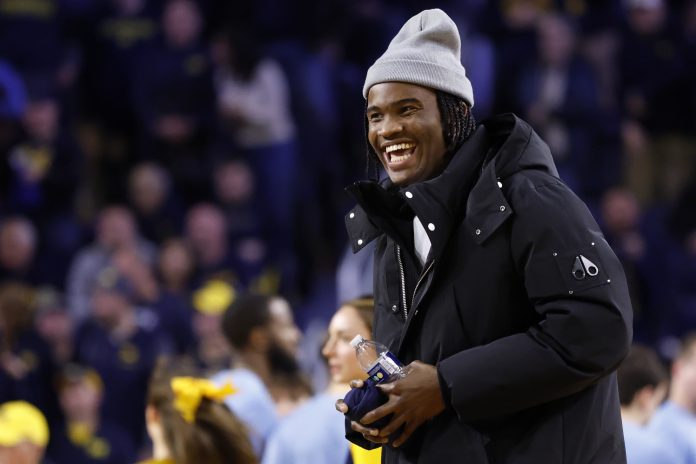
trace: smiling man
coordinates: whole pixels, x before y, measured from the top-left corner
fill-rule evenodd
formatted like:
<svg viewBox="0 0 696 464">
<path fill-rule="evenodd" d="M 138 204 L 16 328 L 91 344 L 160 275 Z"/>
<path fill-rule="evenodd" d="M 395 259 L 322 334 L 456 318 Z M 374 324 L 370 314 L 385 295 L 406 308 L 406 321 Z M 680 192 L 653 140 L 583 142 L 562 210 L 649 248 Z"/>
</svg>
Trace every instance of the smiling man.
<svg viewBox="0 0 696 464">
<path fill-rule="evenodd" d="M 370 159 L 381 164 L 388 178 L 356 183 L 347 189 L 359 203 L 345 218 L 354 252 L 375 240 L 375 340 L 385 343 L 409 367 L 407 376 L 380 387 L 389 400 L 355 422 L 347 422 L 347 438 L 365 448 L 383 446 L 383 463 L 488 463 L 601 464 L 626 463 L 615 371 L 631 344 L 631 308 L 622 268 L 583 202 L 559 178 L 548 147 L 528 124 L 509 113 L 476 125 L 470 110 L 474 102 L 472 87 L 460 60 L 460 39 L 455 23 L 441 10 L 427 10 L 410 19 L 367 73 L 363 94 L 367 101 L 365 125 Z M 371 426 L 378 419 L 391 415 L 390 422 L 380 430 Z M 347 413 L 347 407 L 340 399 L 336 408 Z"/>
<path fill-rule="evenodd" d="M 406 185 L 429 179 L 440 173 L 446 164 L 446 150 L 442 133 L 442 126 L 435 92 L 425 88 L 403 83 L 379 83 L 370 89 L 370 105 L 367 109 L 366 114 L 369 125 L 368 136 L 370 144 L 379 155 L 381 161 L 393 183 L 399 185 Z"/>
</svg>

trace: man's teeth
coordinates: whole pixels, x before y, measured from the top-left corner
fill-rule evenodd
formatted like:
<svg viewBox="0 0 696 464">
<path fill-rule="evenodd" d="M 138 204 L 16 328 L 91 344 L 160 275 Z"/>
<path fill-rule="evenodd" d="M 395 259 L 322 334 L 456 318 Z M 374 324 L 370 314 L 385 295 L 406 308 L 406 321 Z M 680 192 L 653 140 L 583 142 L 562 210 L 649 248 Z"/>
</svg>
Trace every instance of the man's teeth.
<svg viewBox="0 0 696 464">
<path fill-rule="evenodd" d="M 412 155 L 410 152 L 409 154 L 401 155 L 400 156 L 396 155 L 392 155 L 390 158 L 390 163 L 397 163 L 405 160 L 411 157 Z"/>
<path fill-rule="evenodd" d="M 385 151 L 386 153 L 390 153 L 394 151 L 401 150 L 409 149 L 415 147 L 415 144 L 409 143 L 402 143 L 400 144 L 391 145 L 387 147 L 386 147 Z"/>
<path fill-rule="evenodd" d="M 413 149 L 416 145 L 413 143 L 399 143 L 401 144 L 390 145 L 385 148 L 385 154 L 388 155 L 390 163 L 398 163 L 404 161 L 410 157 L 414 154 L 411 152 L 404 153 L 400 155 L 397 155 L 396 152 Z"/>
</svg>

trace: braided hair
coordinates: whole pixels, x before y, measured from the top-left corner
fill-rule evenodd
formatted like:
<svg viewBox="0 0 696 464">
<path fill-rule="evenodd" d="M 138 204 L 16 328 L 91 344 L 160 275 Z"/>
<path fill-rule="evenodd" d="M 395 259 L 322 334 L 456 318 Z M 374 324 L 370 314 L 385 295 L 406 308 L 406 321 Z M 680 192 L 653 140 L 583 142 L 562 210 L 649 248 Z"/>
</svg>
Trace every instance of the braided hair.
<svg viewBox="0 0 696 464">
<path fill-rule="evenodd" d="M 466 101 L 462 98 L 440 90 L 435 90 L 438 108 L 440 115 L 447 158 L 451 157 L 471 135 L 475 131 L 476 125 L 475 119 Z M 368 139 L 369 123 L 367 118 L 363 118 L 365 139 L 367 143 L 367 164 L 366 168 L 368 178 L 374 180 L 379 179 L 379 171 L 381 164 L 378 156 L 375 152 Z M 365 104 L 365 111 L 367 108 L 367 101 Z"/>
</svg>

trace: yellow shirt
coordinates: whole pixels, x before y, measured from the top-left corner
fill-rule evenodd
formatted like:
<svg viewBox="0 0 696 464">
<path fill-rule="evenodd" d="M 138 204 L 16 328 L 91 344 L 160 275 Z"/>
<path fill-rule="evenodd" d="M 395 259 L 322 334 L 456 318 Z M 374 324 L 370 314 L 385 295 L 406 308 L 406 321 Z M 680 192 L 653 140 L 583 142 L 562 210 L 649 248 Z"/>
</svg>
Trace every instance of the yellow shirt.
<svg viewBox="0 0 696 464">
<path fill-rule="evenodd" d="M 151 459 L 143 461 L 137 464 L 175 464 L 174 460 L 172 459 Z"/>
<path fill-rule="evenodd" d="M 354 464 L 381 464 L 381 447 L 371 450 L 367 450 L 355 444 L 351 443 L 350 446 L 350 451 L 353 463 Z"/>
</svg>

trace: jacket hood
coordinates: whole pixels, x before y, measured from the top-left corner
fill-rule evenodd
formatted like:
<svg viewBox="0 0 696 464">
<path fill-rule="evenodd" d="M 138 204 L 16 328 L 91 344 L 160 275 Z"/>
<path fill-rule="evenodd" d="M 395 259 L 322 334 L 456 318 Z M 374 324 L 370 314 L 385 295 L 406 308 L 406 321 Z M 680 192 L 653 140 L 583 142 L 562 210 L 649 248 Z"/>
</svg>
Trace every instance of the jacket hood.
<svg viewBox="0 0 696 464">
<path fill-rule="evenodd" d="M 504 179 L 519 171 L 529 169 L 540 170 L 558 178 L 558 173 L 548 146 L 532 128 L 529 124 L 512 113 L 507 113 L 484 120 L 481 124 L 488 133 L 491 144 L 489 151 L 495 159 L 497 177 Z"/>
<path fill-rule="evenodd" d="M 508 178 L 521 171 L 539 171 L 553 177 L 559 177 L 548 146 L 529 125 L 512 113 L 497 116 L 482 122 L 481 126 L 488 134 L 488 149 L 476 184 L 466 198 L 466 209 L 464 215 L 465 226 L 479 245 L 488 239 L 514 212 L 505 195 L 503 186 Z"/>
</svg>

